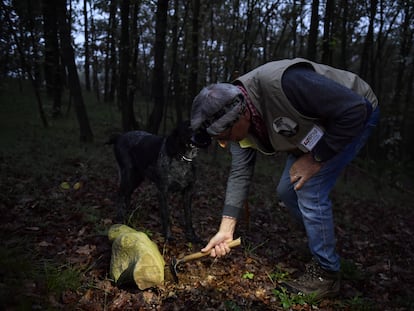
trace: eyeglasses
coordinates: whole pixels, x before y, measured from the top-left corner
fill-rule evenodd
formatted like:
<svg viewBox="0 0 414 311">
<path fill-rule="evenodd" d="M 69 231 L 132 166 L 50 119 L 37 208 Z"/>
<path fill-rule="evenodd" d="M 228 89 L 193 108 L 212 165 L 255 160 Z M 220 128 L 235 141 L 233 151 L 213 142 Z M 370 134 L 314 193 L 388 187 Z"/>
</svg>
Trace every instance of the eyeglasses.
<svg viewBox="0 0 414 311">
<path fill-rule="evenodd" d="M 200 127 L 193 135 L 191 139 L 194 145 L 200 148 L 205 148 L 211 144 L 211 135 L 207 132 L 207 128 L 208 128 L 215 122 L 228 112 L 230 108 L 239 103 L 241 103 L 240 109 L 240 113 L 235 119 L 228 123 L 224 126 L 224 130 L 220 134 L 212 137 L 218 140 L 229 140 L 232 133 L 232 128 L 234 124 L 238 121 L 245 108 L 244 96 L 237 96 L 232 102 L 226 105 L 203 122 Z"/>
<path fill-rule="evenodd" d="M 198 131 L 192 136 L 191 140 L 194 145 L 199 148 L 204 148 L 208 147 L 211 143 L 212 139 L 212 137 L 219 142 L 219 144 L 223 147 L 228 144 L 225 142 L 229 141 L 232 134 L 233 125 L 237 122 L 238 118 L 236 121 L 232 122 L 225 128 L 227 129 L 218 135 L 212 136 L 211 136 L 207 133 L 206 129 L 202 129 Z"/>
</svg>

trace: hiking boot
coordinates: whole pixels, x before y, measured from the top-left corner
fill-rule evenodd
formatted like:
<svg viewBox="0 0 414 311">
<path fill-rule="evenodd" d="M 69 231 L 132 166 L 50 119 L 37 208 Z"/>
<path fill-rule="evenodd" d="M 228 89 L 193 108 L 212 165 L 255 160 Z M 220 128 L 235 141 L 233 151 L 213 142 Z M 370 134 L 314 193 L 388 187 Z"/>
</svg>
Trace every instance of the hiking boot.
<svg viewBox="0 0 414 311">
<path fill-rule="evenodd" d="M 339 294 L 340 288 L 340 279 L 339 272 L 328 271 L 321 268 L 319 264 L 313 259 L 308 265 L 307 263 L 304 274 L 298 278 L 294 280 L 288 281 L 284 281 L 281 285 L 286 288 L 289 292 L 297 294 L 301 293 L 306 295 L 311 294 L 316 294 L 315 299 L 319 300 L 320 299 L 330 297 L 334 297 Z"/>
</svg>

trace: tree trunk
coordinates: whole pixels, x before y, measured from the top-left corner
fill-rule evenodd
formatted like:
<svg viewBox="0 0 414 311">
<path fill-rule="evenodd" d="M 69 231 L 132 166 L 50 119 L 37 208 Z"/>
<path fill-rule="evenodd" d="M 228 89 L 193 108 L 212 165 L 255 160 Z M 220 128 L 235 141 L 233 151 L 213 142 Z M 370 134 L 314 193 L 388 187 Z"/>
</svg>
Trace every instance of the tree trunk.
<svg viewBox="0 0 414 311">
<path fill-rule="evenodd" d="M 335 0 L 327 0 L 326 2 L 326 6 L 324 24 L 323 44 L 322 47 L 322 62 L 329 65 L 332 64 L 332 46 L 331 48 L 332 41 L 331 43 L 332 37 L 332 27 L 333 17 L 335 6 Z"/>
<path fill-rule="evenodd" d="M 252 67 L 253 59 L 252 54 L 253 48 L 259 35 L 259 34 L 264 26 L 264 21 L 274 5 L 274 3 L 271 7 L 263 16 L 263 20 L 260 20 L 260 16 L 257 16 L 257 5 L 262 2 L 258 0 L 253 1 L 248 1 L 247 10 L 247 18 L 246 30 L 244 33 L 243 44 L 243 48 L 244 54 L 242 62 L 243 66 L 242 67 L 243 72 L 248 72 Z M 262 7 L 264 8 L 259 8 L 261 12 L 266 8 Z"/>
<path fill-rule="evenodd" d="M 229 15 L 229 25 L 231 22 L 231 26 L 228 29 L 225 40 L 225 42 L 232 42 L 225 51 L 224 73 L 223 75 L 226 80 L 230 79 L 231 73 L 236 70 L 241 70 L 241 47 L 238 40 L 237 40 L 240 28 L 240 1 L 236 0 L 231 2 Z"/>
<path fill-rule="evenodd" d="M 291 57 L 294 58 L 297 56 L 297 26 L 298 28 L 297 22 L 298 16 L 297 11 L 298 13 L 298 8 L 297 0 L 293 0 L 292 11 L 292 29 L 291 34 L 292 38 L 292 42 L 291 53 L 292 51 Z"/>
<path fill-rule="evenodd" d="M 198 76 L 199 54 L 199 34 L 200 28 L 199 30 L 200 18 L 200 0 L 192 0 L 193 8 L 192 28 L 191 43 L 191 54 L 190 73 L 189 88 L 190 94 L 190 98 L 194 98 L 198 92 Z"/>
<path fill-rule="evenodd" d="M 116 34 L 116 22 L 115 17 L 117 6 L 117 0 L 111 0 L 109 7 L 109 16 L 108 25 L 106 30 L 105 51 L 104 76 L 104 84 L 103 88 L 104 94 L 104 101 L 109 102 L 114 100 L 114 90 L 116 86 L 116 82 L 115 78 L 117 73 L 116 66 L 115 38 Z"/>
<path fill-rule="evenodd" d="M 45 47 L 44 69 L 47 93 L 53 100 L 53 116 L 55 117 L 61 115 L 62 80 L 62 76 L 59 49 L 58 35 L 57 28 L 58 28 L 56 16 L 56 7 L 54 1 L 44 1 L 42 4 Z"/>
<path fill-rule="evenodd" d="M 116 9 L 117 11 L 117 0 L 112 0 L 110 8 L 111 12 L 110 13 L 112 17 L 111 30 L 110 29 L 111 34 L 110 45 L 110 70 L 111 74 L 110 87 L 108 99 L 110 101 L 115 101 L 115 94 L 118 87 L 118 78 L 119 74 L 118 67 L 118 59 L 116 50 L 117 28 Z"/>
<path fill-rule="evenodd" d="M 166 36 L 167 22 L 168 0 L 157 0 L 156 25 L 156 29 L 154 49 L 154 67 L 152 85 L 152 96 L 154 104 L 150 117 L 149 116 L 148 128 L 150 132 L 156 134 L 159 129 L 163 115 L 165 101 L 164 94 L 164 59 L 166 43 L 165 40 Z"/>
<path fill-rule="evenodd" d="M 97 54 L 97 43 L 96 45 L 97 40 L 96 35 L 97 37 L 93 14 L 91 14 L 91 35 L 90 35 L 93 48 L 90 55 L 92 59 L 92 68 L 93 72 L 92 79 L 92 87 L 96 95 L 97 101 L 100 102 L 101 100 L 101 95 L 99 79 L 100 68 L 98 59 Z"/>
<path fill-rule="evenodd" d="M 215 67 L 218 66 L 216 65 L 214 60 L 215 54 L 212 50 L 208 59 L 208 68 L 209 76 L 208 78 L 210 83 L 212 82 L 216 82 L 217 80 Z M 220 46 L 220 39 L 216 37 L 215 23 L 214 19 L 215 15 L 214 7 L 212 7 L 209 18 L 210 22 L 209 29 L 210 27 L 210 38 L 212 42 L 218 41 L 218 46 Z"/>
<path fill-rule="evenodd" d="M 376 48 L 375 57 L 375 66 L 377 67 L 376 74 L 377 76 L 375 80 L 376 93 L 379 98 L 380 102 L 381 102 L 385 95 L 387 98 L 391 92 L 384 86 L 384 81 L 386 74 L 388 65 L 386 64 L 394 61 L 388 57 L 387 58 L 387 53 L 390 40 L 388 38 L 393 35 L 394 26 L 397 20 L 400 15 L 400 11 L 388 12 L 384 12 L 384 2 L 385 1 L 381 0 L 380 5 L 380 25 L 377 36 Z M 388 29 L 384 29 L 386 24 Z"/>
<path fill-rule="evenodd" d="M 128 91 L 129 87 L 131 87 L 129 79 L 130 50 L 129 23 L 130 0 L 123 0 L 121 4 L 121 30 L 120 53 L 120 81 L 119 89 L 118 104 L 121 109 L 122 117 L 122 126 L 124 131 L 128 131 L 136 129 L 136 124 L 134 111 L 133 106 L 128 100 Z"/>
<path fill-rule="evenodd" d="M 313 0 L 312 3 L 312 7 L 311 20 L 309 32 L 308 43 L 307 58 L 314 61 L 317 61 L 316 57 L 317 53 L 318 27 L 319 29 L 319 0 Z"/>
<path fill-rule="evenodd" d="M 72 41 L 70 29 L 70 25 L 67 21 L 66 0 L 56 0 L 57 12 L 57 16 L 59 28 L 60 40 L 63 63 L 65 64 L 68 72 L 68 83 L 70 91 L 74 101 L 74 105 L 78 122 L 80 127 L 80 140 L 83 142 L 89 142 L 93 140 L 93 135 L 90 127 L 85 105 L 83 99 L 80 82 L 75 61 L 74 51 L 72 45 Z"/>
<path fill-rule="evenodd" d="M 414 87 L 414 66 L 411 62 L 411 68 L 409 73 L 407 76 L 407 88 L 404 100 L 405 105 L 403 108 L 403 117 L 401 129 L 402 135 L 404 139 L 401 143 L 403 144 L 402 149 L 402 158 L 409 158 L 414 156 L 414 134 L 412 129 L 414 124 L 413 119 L 413 111 L 410 112 L 412 104 L 412 100 L 414 93 L 413 89 Z"/>
<path fill-rule="evenodd" d="M 172 18 L 172 22 L 171 35 L 172 39 L 171 48 L 171 67 L 169 75 L 167 92 L 167 96 L 171 101 L 171 102 L 175 108 L 176 118 L 178 121 L 182 121 L 182 113 L 180 105 L 178 99 L 178 93 L 179 81 L 176 82 L 176 79 L 179 80 L 178 75 L 178 60 L 177 56 L 178 50 L 178 42 L 179 38 L 178 35 L 179 13 L 179 0 L 174 0 L 174 14 Z"/>
<path fill-rule="evenodd" d="M 85 87 L 87 91 L 91 91 L 90 78 L 90 60 L 89 39 L 88 13 L 87 8 L 88 0 L 84 0 L 83 3 L 84 23 L 84 50 L 85 48 L 84 56 L 85 62 L 84 66 L 85 74 Z"/>
<path fill-rule="evenodd" d="M 183 61 L 179 56 L 179 40 L 183 37 L 183 33 L 182 28 L 179 27 L 180 21 L 184 26 L 187 22 L 188 14 L 188 5 L 184 4 L 183 16 L 181 18 L 180 0 L 174 0 L 174 12 L 172 24 L 172 37 L 171 54 L 172 52 L 171 60 L 171 64 L 170 77 L 169 81 L 170 85 L 168 89 L 169 93 L 168 98 L 171 98 L 173 105 L 175 109 L 176 121 L 180 123 L 183 119 L 183 103 L 185 103 L 184 89 L 185 87 L 180 75 L 183 75 L 181 70 Z"/>
<path fill-rule="evenodd" d="M 398 119 L 401 115 L 401 122 L 398 124 L 398 128 L 394 132 L 399 132 L 403 135 L 396 152 L 397 159 L 402 159 L 402 150 L 404 150 L 404 143 L 408 144 L 410 143 L 404 142 L 406 134 L 409 134 L 404 127 L 408 122 L 411 115 L 408 113 L 412 102 L 410 96 L 412 92 L 413 75 L 409 70 L 410 66 L 414 66 L 408 62 L 412 56 L 412 50 L 414 39 L 414 32 L 411 28 L 414 21 L 414 11 L 407 2 L 403 7 L 404 13 L 404 19 L 400 28 L 399 44 L 400 48 L 399 55 L 399 62 L 395 82 L 393 102 L 397 108 L 395 110 Z M 403 94 L 405 86 L 407 86 L 406 96 Z M 406 85 L 410 84 L 410 86 Z"/>
<path fill-rule="evenodd" d="M 21 64 L 23 71 L 28 75 L 32 85 L 35 96 L 37 101 L 39 113 L 44 127 L 47 128 L 48 124 L 45 113 L 44 112 L 43 105 L 40 94 L 39 86 L 39 82 L 33 74 L 31 66 L 25 57 L 25 53 L 22 47 L 22 44 L 20 39 L 16 33 L 14 24 L 10 16 L 10 12 L 8 8 L 0 1 L 0 8 L 4 11 L 3 16 L 7 23 L 9 28 L 10 33 L 13 37 L 14 43 L 16 46 L 21 60 Z"/>
<path fill-rule="evenodd" d="M 371 6 L 370 9 L 370 19 L 368 27 L 368 31 L 365 40 L 362 52 L 361 59 L 359 74 L 362 78 L 366 79 L 371 82 L 373 80 L 370 74 L 375 70 L 372 66 L 373 58 L 373 52 L 374 44 L 373 44 L 375 17 L 376 14 L 377 0 L 373 0 L 369 2 Z"/>
<path fill-rule="evenodd" d="M 347 29 L 348 19 L 348 0 L 342 0 L 342 6 L 341 4 L 342 10 L 342 16 L 341 37 L 341 43 L 340 64 L 341 68 L 346 70 L 347 68 L 347 58 L 348 38 L 348 33 Z"/>
<path fill-rule="evenodd" d="M 128 105 L 133 111 L 133 107 L 135 99 L 135 94 L 138 83 L 137 78 L 137 69 L 138 49 L 140 38 L 138 32 L 138 16 L 140 5 L 140 1 L 136 0 L 134 5 L 133 16 L 132 15 L 133 20 L 131 28 L 131 32 L 132 44 L 133 48 L 131 52 L 132 54 L 132 60 L 130 64 L 129 80 L 130 86 L 128 90 Z M 136 128 L 140 128 L 138 122 L 134 120 Z"/>
</svg>

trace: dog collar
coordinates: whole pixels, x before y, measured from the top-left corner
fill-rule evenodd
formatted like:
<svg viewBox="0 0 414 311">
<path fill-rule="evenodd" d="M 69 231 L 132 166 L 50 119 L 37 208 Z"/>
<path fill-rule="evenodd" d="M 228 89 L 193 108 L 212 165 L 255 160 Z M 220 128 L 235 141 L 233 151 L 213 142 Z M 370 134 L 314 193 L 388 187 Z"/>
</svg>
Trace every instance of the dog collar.
<svg viewBox="0 0 414 311">
<path fill-rule="evenodd" d="M 190 147 L 190 151 L 180 155 L 181 156 L 181 160 L 187 162 L 192 162 L 195 157 L 197 156 L 199 148 L 194 145 L 194 144 L 191 143 L 187 145 Z"/>
<path fill-rule="evenodd" d="M 194 160 L 191 158 L 189 158 L 184 155 L 182 155 L 181 158 L 182 161 L 188 162 L 192 162 Z"/>
</svg>

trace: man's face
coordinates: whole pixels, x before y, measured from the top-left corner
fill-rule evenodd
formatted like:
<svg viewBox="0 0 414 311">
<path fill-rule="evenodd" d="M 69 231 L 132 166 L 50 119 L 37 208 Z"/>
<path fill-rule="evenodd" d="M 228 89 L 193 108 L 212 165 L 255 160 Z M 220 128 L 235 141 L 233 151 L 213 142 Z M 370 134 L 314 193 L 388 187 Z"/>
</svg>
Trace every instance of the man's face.
<svg viewBox="0 0 414 311">
<path fill-rule="evenodd" d="M 228 141 L 238 142 L 242 140 L 247 137 L 250 125 L 250 114 L 248 110 L 247 108 L 246 111 L 239 117 L 238 121 L 234 123 L 231 127 L 226 130 L 218 135 L 212 138 L 216 139 L 220 144 L 226 146 Z"/>
</svg>

